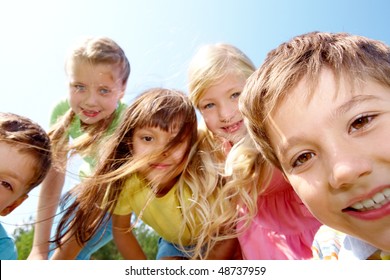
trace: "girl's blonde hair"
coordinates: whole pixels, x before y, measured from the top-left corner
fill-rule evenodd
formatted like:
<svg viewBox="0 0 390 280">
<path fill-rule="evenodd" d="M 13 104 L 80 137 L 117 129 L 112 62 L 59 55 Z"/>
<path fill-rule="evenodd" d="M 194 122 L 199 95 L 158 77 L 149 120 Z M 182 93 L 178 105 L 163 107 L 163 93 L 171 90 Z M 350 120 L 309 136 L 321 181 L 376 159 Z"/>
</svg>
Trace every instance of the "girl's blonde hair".
<svg viewBox="0 0 390 280">
<path fill-rule="evenodd" d="M 304 78 L 309 84 L 308 93 L 312 94 L 317 84 L 322 69 L 327 68 L 333 72 L 337 82 L 342 75 L 350 80 L 353 84 L 357 84 L 368 78 L 390 88 L 390 48 L 385 44 L 379 41 L 343 33 L 312 32 L 298 36 L 287 42 L 282 44 L 277 48 L 269 52 L 262 66 L 249 78 L 239 101 L 239 107 L 246 121 L 248 132 L 254 140 L 258 149 L 268 160 L 281 169 L 281 165 L 271 145 L 266 128 L 269 116 L 276 110 L 279 103 L 286 97 L 290 90 L 294 87 Z"/>
<path fill-rule="evenodd" d="M 222 43 L 216 43 L 218 44 L 205 45 L 201 47 L 191 60 L 188 71 L 189 89 L 189 99 L 193 102 L 194 106 L 198 108 L 199 102 L 207 89 L 216 84 L 229 74 L 233 74 L 246 79 L 254 72 L 256 68 L 250 59 L 239 49 L 233 45 Z"/>
<path fill-rule="evenodd" d="M 226 157 L 226 153 L 223 148 L 220 140 L 202 123 L 202 137 L 201 135 L 198 149 L 204 153 L 201 163 L 214 173 L 209 175 L 216 178 L 210 190 L 213 194 L 209 195 L 207 222 L 202 224 L 196 245 L 192 253 L 195 258 L 206 258 L 213 247 L 220 241 L 236 237 L 242 232 L 249 222 L 252 217 L 256 214 L 257 208 L 256 204 L 259 186 L 259 179 L 255 176 L 258 172 L 257 165 L 257 161 L 251 166 L 239 171 L 246 174 L 250 173 L 253 180 L 245 181 L 241 187 L 230 183 L 232 174 L 225 174 L 224 170 Z M 235 75 L 240 78 L 246 79 L 255 71 L 255 67 L 251 60 L 238 48 L 229 44 L 218 43 L 201 47 L 190 62 L 188 74 L 189 82 L 189 97 L 193 104 L 199 109 L 199 102 L 209 88 L 219 83 L 228 75 Z M 254 149 L 247 149 L 238 160 L 246 162 L 255 155 L 248 153 Z M 240 221 L 245 225 L 238 230 L 236 226 Z M 241 211 L 244 204 L 247 212 Z"/>
<path fill-rule="evenodd" d="M 51 164 L 51 160 L 50 141 L 48 136 L 40 125 L 25 117 L 10 113 L 0 113 L 0 141 L 17 147 L 19 151 L 30 155 L 34 158 L 36 166 L 34 166 L 35 172 L 33 177 L 29 182 L 26 193 L 41 183 L 47 174 Z M 4 161 L 7 159 L 0 159 Z"/>
<path fill-rule="evenodd" d="M 193 57 L 189 65 L 188 76 L 189 98 L 196 108 L 199 109 L 199 104 L 200 100 L 204 95 L 206 90 L 217 84 L 228 75 L 233 74 L 246 80 L 256 69 L 252 61 L 239 49 L 232 45 L 224 43 L 218 43 L 201 46 Z M 204 149 L 205 149 L 213 153 L 214 163 L 217 164 L 219 169 L 223 169 L 226 156 L 220 141 L 212 132 L 208 130 L 204 122 L 201 122 L 200 126 L 204 131 Z"/>
<path fill-rule="evenodd" d="M 102 156 L 95 172 L 87 179 L 68 194 L 68 198 L 75 197 L 74 201 L 65 213 L 59 224 L 55 241 L 61 245 L 61 240 L 69 231 L 73 234 L 79 244 L 83 244 L 92 238 L 100 226 L 105 224 L 115 208 L 118 198 L 124 186 L 126 180 L 143 167 L 147 166 L 150 161 L 175 148 L 187 142 L 187 151 L 181 166 L 176 167 L 181 169 L 188 163 L 190 151 L 197 139 L 197 121 L 194 107 L 185 94 L 180 91 L 160 88 L 154 88 L 143 93 L 128 107 L 121 122 L 105 147 L 107 152 Z M 133 156 L 133 138 L 135 129 L 143 127 L 157 127 L 165 131 L 177 129 L 178 133 L 166 146 L 164 150 L 150 156 L 139 159 Z M 177 195 L 183 207 L 189 203 L 183 199 L 184 186 L 182 182 L 178 187 Z M 147 187 L 152 187 L 159 182 L 151 182 Z M 146 201 L 144 207 L 148 207 Z M 105 216 L 108 211 L 109 215 Z"/>
<path fill-rule="evenodd" d="M 48 133 L 52 142 L 53 156 L 56 164 L 63 168 L 63 160 L 69 151 L 73 154 L 78 153 L 82 155 L 86 155 L 96 150 L 97 140 L 102 137 L 115 117 L 115 113 L 108 118 L 102 120 L 95 124 L 81 126 L 86 132 L 80 137 L 70 146 L 67 132 L 75 117 L 75 114 L 72 109 L 69 109 L 62 118 L 59 119 L 56 124 L 51 127 Z M 102 64 L 107 64 L 117 68 L 119 70 L 122 85 L 125 86 L 130 74 L 130 64 L 124 52 L 120 46 L 110 38 L 104 37 L 95 37 L 83 40 L 72 49 L 65 63 L 65 69 L 68 74 L 70 65 L 76 62 L 89 63 L 93 65 Z"/>
</svg>

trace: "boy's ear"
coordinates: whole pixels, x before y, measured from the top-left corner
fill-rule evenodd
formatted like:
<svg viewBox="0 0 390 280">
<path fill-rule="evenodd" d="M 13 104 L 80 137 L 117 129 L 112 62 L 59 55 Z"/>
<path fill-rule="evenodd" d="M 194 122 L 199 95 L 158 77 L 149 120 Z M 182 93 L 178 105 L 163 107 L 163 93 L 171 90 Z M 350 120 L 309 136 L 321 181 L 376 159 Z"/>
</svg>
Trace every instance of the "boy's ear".
<svg viewBox="0 0 390 280">
<path fill-rule="evenodd" d="M 10 205 L 3 209 L 0 213 L 1 216 L 5 216 L 9 214 L 10 213 L 22 203 L 23 203 L 23 201 L 29 197 L 27 196 L 29 195 L 25 194 L 24 195 L 20 197 L 16 200 Z"/>
</svg>

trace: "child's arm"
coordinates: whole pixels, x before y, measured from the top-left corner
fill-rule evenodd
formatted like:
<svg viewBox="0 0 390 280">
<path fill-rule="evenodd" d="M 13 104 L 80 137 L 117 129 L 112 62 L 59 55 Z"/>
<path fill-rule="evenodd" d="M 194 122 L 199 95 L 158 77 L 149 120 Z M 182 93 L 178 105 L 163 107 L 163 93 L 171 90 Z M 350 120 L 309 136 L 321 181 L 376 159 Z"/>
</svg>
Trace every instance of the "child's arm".
<svg viewBox="0 0 390 280">
<path fill-rule="evenodd" d="M 137 240 L 130 229 L 131 225 L 131 215 L 115 215 L 115 213 L 112 217 L 113 231 L 113 235 L 115 243 L 119 251 L 124 259 L 143 260 L 147 259 L 142 249 Z"/>
<path fill-rule="evenodd" d="M 53 221 L 59 202 L 65 179 L 64 173 L 58 171 L 52 167 L 42 184 L 38 203 L 37 214 L 32 250 L 29 255 L 28 259 L 48 259 L 49 247 L 49 243 Z"/>
<path fill-rule="evenodd" d="M 49 259 L 54 260 L 74 260 L 82 249 L 84 247 L 79 245 L 74 237 L 69 238 L 70 234 L 67 234 L 64 238 L 64 240 L 68 240 L 59 248 L 56 248 L 51 258 Z"/>
</svg>

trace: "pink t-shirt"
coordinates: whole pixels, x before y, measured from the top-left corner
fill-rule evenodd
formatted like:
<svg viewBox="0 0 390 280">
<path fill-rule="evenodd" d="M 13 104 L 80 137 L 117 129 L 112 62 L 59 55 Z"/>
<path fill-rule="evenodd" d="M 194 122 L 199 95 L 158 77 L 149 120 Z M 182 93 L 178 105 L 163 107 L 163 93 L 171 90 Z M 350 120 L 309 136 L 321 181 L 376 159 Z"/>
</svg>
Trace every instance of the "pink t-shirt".
<svg viewBox="0 0 390 280">
<path fill-rule="evenodd" d="M 241 246 L 242 254 L 244 259 L 253 260 L 291 260 L 308 259 L 312 258 L 312 252 L 311 248 L 314 237 L 321 224 L 308 210 L 297 195 L 291 186 L 283 177 L 282 173 L 278 170 L 275 170 L 272 180 L 267 190 L 258 197 L 258 213 L 247 230 L 238 238 Z"/>
</svg>

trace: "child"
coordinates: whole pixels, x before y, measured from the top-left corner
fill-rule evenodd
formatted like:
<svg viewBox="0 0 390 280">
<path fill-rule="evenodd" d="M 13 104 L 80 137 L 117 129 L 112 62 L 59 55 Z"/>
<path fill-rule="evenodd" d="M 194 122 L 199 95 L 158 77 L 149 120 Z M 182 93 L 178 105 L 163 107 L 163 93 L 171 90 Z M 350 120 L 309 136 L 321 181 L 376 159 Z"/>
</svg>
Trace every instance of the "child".
<svg viewBox="0 0 390 280">
<path fill-rule="evenodd" d="M 390 107 L 390 48 L 381 42 L 363 37 L 340 33 L 311 32 L 294 38 L 269 53 L 264 63 L 249 80 L 240 99 L 240 108 L 247 121 L 249 132 L 261 153 L 282 171 L 310 211 L 322 222 L 328 226 L 347 234 L 340 249 L 350 251 L 349 257 L 353 256 L 358 259 L 385 258 L 390 250 L 390 206 L 389 199 L 390 149 L 389 145 Z"/>
<path fill-rule="evenodd" d="M 80 248 L 96 233 L 100 225 L 107 221 L 105 213 L 109 211 L 112 215 L 114 239 L 124 259 L 145 259 L 145 255 L 132 233 L 131 217 L 133 213 L 166 239 L 181 245 L 188 245 L 196 239 L 198 220 L 195 212 L 187 211 L 192 206 L 202 204 L 201 188 L 191 183 L 201 179 L 200 170 L 186 168 L 186 175 L 181 175 L 190 157 L 190 151 L 197 138 L 197 123 L 195 109 L 185 95 L 179 91 L 158 88 L 148 90 L 137 98 L 128 108 L 120 125 L 106 147 L 107 153 L 103 155 L 99 165 L 91 178 L 84 181 L 80 188 L 76 188 L 69 196 L 75 195 L 75 200 L 65 214 L 60 222 L 56 240 L 60 244 L 52 259 L 72 259 Z"/>
<path fill-rule="evenodd" d="M 5 216 L 9 214 L 25 200 L 32 189 L 40 184 L 46 175 L 50 167 L 51 162 L 50 141 L 46 133 L 39 125 L 24 117 L 9 113 L 0 113 L 0 184 L 0 215 Z M 12 238 L 8 236 L 2 225 L 0 223 L 0 260 L 6 260 L 17 259 L 17 252 Z"/>
<path fill-rule="evenodd" d="M 87 38 L 73 49 L 65 65 L 69 80 L 69 98 L 57 105 L 53 111 L 51 121 L 52 126 L 49 135 L 52 141 L 52 149 L 54 160 L 54 164 L 42 185 L 38 207 L 33 246 L 29 259 L 48 259 L 50 234 L 54 218 L 65 179 L 65 170 L 68 152 L 70 156 L 77 153 L 82 156 L 89 169 L 93 169 L 96 162 L 95 156 L 99 145 L 104 142 L 103 138 L 112 134 L 126 106 L 120 100 L 124 95 L 130 71 L 130 66 L 124 52 L 113 40 L 103 37 Z M 108 227 L 106 237 L 91 243 L 79 254 L 78 259 L 89 259 L 91 254 L 108 242 L 112 238 Z"/>
<path fill-rule="evenodd" d="M 268 170 L 269 175 L 261 178 L 256 175 L 259 170 L 253 169 L 242 171 L 248 173 L 252 177 L 246 187 L 239 188 L 227 182 L 215 203 L 214 207 L 223 209 L 223 215 L 215 216 L 209 230 L 218 236 L 219 227 L 225 228 L 226 234 L 221 238 L 226 238 L 230 231 L 231 236 L 238 236 L 243 259 L 299 259 L 311 257 L 311 245 L 313 237 L 320 224 L 308 212 L 297 197 L 293 195 L 294 191 L 278 171 Z M 229 44 L 217 44 L 206 46 L 200 49 L 191 62 L 189 70 L 189 78 L 190 98 L 201 113 L 206 125 L 207 136 L 205 142 L 211 146 L 210 150 L 215 151 L 214 163 L 222 174 L 227 154 L 232 146 L 245 137 L 247 131 L 241 114 L 238 109 L 238 100 L 248 77 L 255 71 L 255 67 L 249 58 L 239 49 Z M 273 176 L 270 186 L 264 193 L 262 189 L 267 182 L 269 176 Z M 230 206 L 225 203 L 226 197 L 230 197 Z M 240 157 L 240 161 L 246 161 L 249 156 Z M 239 213 L 236 208 L 237 204 L 242 206 Z M 236 245 L 235 250 L 239 250 Z"/>
</svg>

